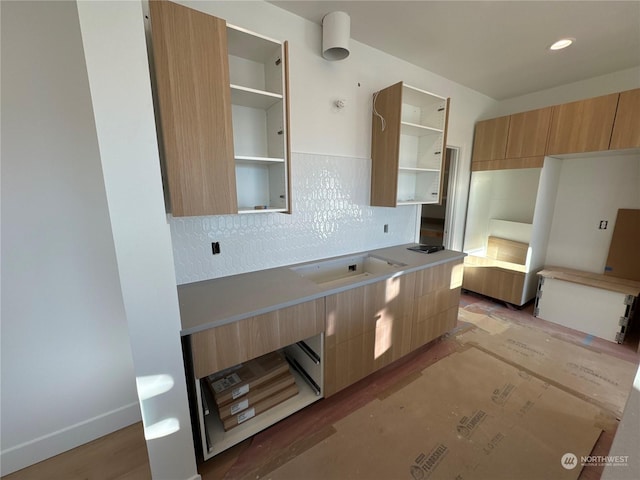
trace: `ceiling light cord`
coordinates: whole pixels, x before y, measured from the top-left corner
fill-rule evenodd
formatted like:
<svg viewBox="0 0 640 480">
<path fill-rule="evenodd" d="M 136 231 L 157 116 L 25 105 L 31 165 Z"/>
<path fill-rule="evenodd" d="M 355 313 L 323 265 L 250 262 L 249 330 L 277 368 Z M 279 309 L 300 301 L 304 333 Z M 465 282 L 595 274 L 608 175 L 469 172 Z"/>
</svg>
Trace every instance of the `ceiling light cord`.
<svg viewBox="0 0 640 480">
<path fill-rule="evenodd" d="M 379 113 L 377 112 L 376 107 L 376 102 L 379 92 L 375 92 L 373 98 L 373 113 L 378 117 L 381 119 L 381 131 L 384 131 L 386 127 L 386 121 L 383 116 Z"/>
</svg>

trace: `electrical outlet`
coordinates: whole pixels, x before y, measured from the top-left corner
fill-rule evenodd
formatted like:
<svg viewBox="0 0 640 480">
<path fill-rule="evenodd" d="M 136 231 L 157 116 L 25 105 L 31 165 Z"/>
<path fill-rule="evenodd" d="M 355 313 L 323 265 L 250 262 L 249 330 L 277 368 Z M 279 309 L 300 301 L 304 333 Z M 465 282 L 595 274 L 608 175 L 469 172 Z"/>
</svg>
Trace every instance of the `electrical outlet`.
<svg viewBox="0 0 640 480">
<path fill-rule="evenodd" d="M 605 220 L 601 220 L 599 224 L 599 229 L 603 230 L 607 229 L 608 221 Z"/>
<path fill-rule="evenodd" d="M 220 254 L 220 246 L 219 242 L 212 242 L 211 245 L 212 249 L 212 253 L 213 255 Z"/>
<path fill-rule="evenodd" d="M 389 228 L 388 224 L 384 224 L 384 225 L 383 229 L 384 233 L 388 233 L 389 232 Z"/>
</svg>

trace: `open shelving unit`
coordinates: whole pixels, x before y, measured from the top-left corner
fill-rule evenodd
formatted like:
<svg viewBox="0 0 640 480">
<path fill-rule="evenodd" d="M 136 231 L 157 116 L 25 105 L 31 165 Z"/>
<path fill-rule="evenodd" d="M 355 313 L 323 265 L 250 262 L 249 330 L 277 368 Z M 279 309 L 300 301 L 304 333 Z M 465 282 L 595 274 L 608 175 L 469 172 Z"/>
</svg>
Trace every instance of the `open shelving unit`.
<svg viewBox="0 0 640 480">
<path fill-rule="evenodd" d="M 290 212 L 289 185 L 288 97 L 287 44 L 248 31 L 239 27 L 227 25 L 227 31 L 233 130 L 233 135 L 238 213 Z"/>
<path fill-rule="evenodd" d="M 374 94 L 372 145 L 372 205 L 381 206 L 439 203 L 442 184 L 442 169 L 444 161 L 448 112 L 448 99 L 408 85 L 400 82 Z"/>
</svg>

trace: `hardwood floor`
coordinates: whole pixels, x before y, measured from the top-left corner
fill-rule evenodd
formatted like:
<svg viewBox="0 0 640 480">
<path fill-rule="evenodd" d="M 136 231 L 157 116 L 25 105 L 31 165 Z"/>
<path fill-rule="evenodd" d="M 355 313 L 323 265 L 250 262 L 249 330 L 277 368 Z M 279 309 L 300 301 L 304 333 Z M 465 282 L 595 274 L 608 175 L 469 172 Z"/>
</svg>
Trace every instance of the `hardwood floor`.
<svg viewBox="0 0 640 480">
<path fill-rule="evenodd" d="M 148 460 L 146 444 L 144 438 L 142 423 L 140 422 L 69 451 L 3 477 L 2 480 L 140 480 L 152 479 Z"/>
<path fill-rule="evenodd" d="M 297 455 L 332 433 L 332 424 L 350 414 L 386 392 L 394 389 L 428 366 L 457 350 L 456 343 L 445 336 L 329 398 L 318 402 L 208 461 L 197 466 L 203 480 L 217 480 L 261 477 Z M 100 480 L 104 479 L 133 480 L 151 478 L 142 426 L 138 423 L 77 448 L 4 477 L 1 480 Z M 462 294 L 461 307 L 475 304 L 499 313 L 501 317 L 515 323 L 533 326 L 566 341 L 585 346 L 631 362 L 639 363 L 637 332 L 632 332 L 625 344 L 619 345 L 533 317 L 531 304 L 519 310 L 474 294 Z M 593 455 L 608 455 L 618 424 L 605 430 L 594 447 Z M 598 480 L 601 475 L 601 467 L 583 468 L 579 480 Z M 469 328 L 468 324 L 460 321 L 456 332 Z"/>
</svg>

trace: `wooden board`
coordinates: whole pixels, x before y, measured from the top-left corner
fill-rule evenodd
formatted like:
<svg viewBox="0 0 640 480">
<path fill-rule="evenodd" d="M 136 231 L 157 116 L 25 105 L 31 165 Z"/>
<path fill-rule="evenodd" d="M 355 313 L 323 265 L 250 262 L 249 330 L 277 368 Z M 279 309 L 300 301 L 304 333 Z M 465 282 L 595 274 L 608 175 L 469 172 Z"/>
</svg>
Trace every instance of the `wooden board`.
<svg viewBox="0 0 640 480">
<path fill-rule="evenodd" d="M 629 295 L 636 297 L 640 295 L 640 282 L 589 272 L 582 271 L 563 267 L 546 267 L 537 274 L 545 278 L 551 278 L 584 285 Z"/>
<path fill-rule="evenodd" d="M 505 159 L 501 160 L 480 161 L 472 162 L 472 171 L 501 170 L 510 169 L 533 168 L 542 168 L 544 163 L 544 156 L 537 156 L 535 157 L 529 157 Z"/>
<path fill-rule="evenodd" d="M 527 254 L 529 248 L 529 244 L 492 236 L 489 235 L 487 245 L 487 256 L 496 260 L 524 265 L 526 265 Z"/>
<path fill-rule="evenodd" d="M 372 138 L 371 153 L 372 159 L 371 182 L 371 205 L 380 206 L 395 207 L 397 200 L 397 181 L 399 160 L 400 138 L 400 129 L 402 98 L 402 81 L 375 93 L 373 100 L 372 129 Z M 384 118 L 384 125 L 380 116 Z"/>
<path fill-rule="evenodd" d="M 640 282 L 640 209 L 619 209 L 617 216 L 604 273 L 608 276 L 632 280 Z"/>
<path fill-rule="evenodd" d="M 607 150 L 609 146 L 619 93 L 607 95 L 559 105 L 553 107 L 552 119 L 548 146 L 546 154 L 548 155 L 603 151 Z"/>
<path fill-rule="evenodd" d="M 628 90 L 630 91 L 621 92 L 616 113 L 611 141 L 609 149 L 619 149 L 636 148 L 640 147 L 640 89 Z"/>
</svg>

